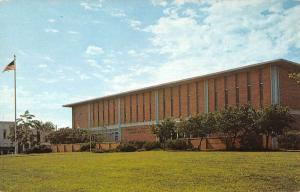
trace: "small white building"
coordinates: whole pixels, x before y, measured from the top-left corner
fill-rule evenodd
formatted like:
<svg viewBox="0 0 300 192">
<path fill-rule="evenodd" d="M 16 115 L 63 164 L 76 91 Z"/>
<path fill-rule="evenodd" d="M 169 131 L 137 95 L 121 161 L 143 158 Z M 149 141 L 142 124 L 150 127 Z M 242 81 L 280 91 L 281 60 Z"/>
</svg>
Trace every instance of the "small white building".
<svg viewBox="0 0 300 192">
<path fill-rule="evenodd" d="M 14 126 L 14 122 L 6 121 L 0 121 L 0 154 L 4 154 L 15 151 L 14 150 L 14 146 L 10 139 L 9 140 L 10 131 Z"/>
</svg>

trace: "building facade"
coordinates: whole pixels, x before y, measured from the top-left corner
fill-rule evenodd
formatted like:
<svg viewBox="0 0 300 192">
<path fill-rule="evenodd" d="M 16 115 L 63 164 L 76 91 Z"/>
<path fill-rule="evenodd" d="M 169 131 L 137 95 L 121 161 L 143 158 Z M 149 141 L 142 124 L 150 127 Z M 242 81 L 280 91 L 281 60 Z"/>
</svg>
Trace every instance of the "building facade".
<svg viewBox="0 0 300 192">
<path fill-rule="evenodd" d="M 0 121 L 0 154 L 6 154 L 10 152 L 14 152 L 14 146 L 10 139 L 9 138 L 10 132 L 12 127 L 13 129 L 14 125 L 14 122 L 4 121 Z"/>
<path fill-rule="evenodd" d="M 151 126 L 168 117 L 177 118 L 182 118 L 201 113 L 205 113 L 218 110 L 228 106 L 237 106 L 249 103 L 258 108 L 274 104 L 278 104 L 289 107 L 298 121 L 296 125 L 300 125 L 300 86 L 293 80 L 289 79 L 288 73 L 300 71 L 300 65 L 290 61 L 280 59 L 256 64 L 211 74 L 168 83 L 122 93 L 65 105 L 64 107 L 72 107 L 72 127 L 93 130 L 103 134 L 107 141 L 126 141 L 135 140 L 152 141 L 157 138 L 151 132 Z"/>
</svg>

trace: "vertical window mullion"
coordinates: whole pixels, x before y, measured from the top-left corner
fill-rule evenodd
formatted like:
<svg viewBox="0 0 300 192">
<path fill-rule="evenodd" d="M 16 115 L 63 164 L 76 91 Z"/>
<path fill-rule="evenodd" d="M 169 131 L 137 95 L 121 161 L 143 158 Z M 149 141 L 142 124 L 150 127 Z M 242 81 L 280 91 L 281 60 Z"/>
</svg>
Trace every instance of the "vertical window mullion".
<svg viewBox="0 0 300 192">
<path fill-rule="evenodd" d="M 145 102 L 144 104 L 145 96 L 143 92 L 142 96 L 142 100 L 143 102 L 142 107 L 143 117 L 143 121 L 145 121 Z"/>
<path fill-rule="evenodd" d="M 236 94 L 236 104 L 238 107 L 240 102 L 239 95 L 239 78 L 238 74 L 235 74 L 235 80 Z"/>
<path fill-rule="evenodd" d="M 199 91 L 198 86 L 199 86 L 199 82 L 196 82 L 196 112 L 198 115 L 199 111 L 199 97 L 198 99 L 199 95 Z"/>
<path fill-rule="evenodd" d="M 224 91 L 225 97 L 225 102 L 224 100 L 225 104 L 225 108 L 229 107 L 228 106 L 228 93 L 227 80 L 227 76 L 225 76 L 224 79 L 224 89 L 225 93 Z"/>
<path fill-rule="evenodd" d="M 190 115 L 190 86 L 191 85 L 187 84 L 187 113 L 189 117 Z"/>
<path fill-rule="evenodd" d="M 149 106 L 150 104 L 149 108 L 150 114 L 149 115 L 150 117 L 150 121 L 152 121 L 152 92 L 149 92 Z"/>
<path fill-rule="evenodd" d="M 132 95 L 130 95 L 130 115 L 129 113 L 130 117 L 130 124 L 132 121 Z"/>
<path fill-rule="evenodd" d="M 179 111 L 179 117 L 181 117 L 181 87 L 179 84 L 178 91 L 178 99 L 179 107 L 178 105 Z"/>
<path fill-rule="evenodd" d="M 136 122 L 138 122 L 138 106 L 139 108 L 138 104 L 139 100 L 138 102 L 138 94 L 136 94 Z"/>
<path fill-rule="evenodd" d="M 171 106 L 170 105 L 171 110 L 170 108 L 171 112 L 171 117 L 173 117 L 173 87 L 171 87 L 170 90 L 170 98 L 171 96 L 170 100 L 171 99 L 170 103 L 172 104 L 170 104 Z"/>
<path fill-rule="evenodd" d="M 248 103 L 251 103 L 252 98 L 250 97 L 252 96 L 251 93 L 251 83 L 250 72 L 247 72 L 247 99 Z"/>
<path fill-rule="evenodd" d="M 165 118 L 166 114 L 166 110 L 165 107 L 166 109 L 165 95 L 165 89 L 163 89 L 163 120 Z"/>
<path fill-rule="evenodd" d="M 260 107 L 263 107 L 263 82 L 262 78 L 263 72 L 262 74 L 262 69 L 260 69 L 259 72 L 259 84 L 260 98 Z"/>
<path fill-rule="evenodd" d="M 216 79 L 214 79 L 214 110 L 217 111 L 218 109 L 218 95 L 217 88 Z"/>
</svg>

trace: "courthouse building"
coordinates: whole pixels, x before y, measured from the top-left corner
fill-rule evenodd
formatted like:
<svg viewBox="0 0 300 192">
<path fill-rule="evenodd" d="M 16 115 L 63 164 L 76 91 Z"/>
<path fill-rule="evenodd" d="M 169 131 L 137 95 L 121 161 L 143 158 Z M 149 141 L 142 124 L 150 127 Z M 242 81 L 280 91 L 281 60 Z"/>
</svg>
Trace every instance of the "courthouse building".
<svg viewBox="0 0 300 192">
<path fill-rule="evenodd" d="M 94 130 L 104 134 L 107 141 L 124 141 L 137 140 L 152 141 L 157 138 L 151 133 L 151 126 L 168 117 L 177 118 L 182 118 L 200 113 L 204 113 L 218 110 L 228 106 L 237 106 L 250 103 L 257 108 L 274 104 L 278 104 L 289 107 L 297 119 L 300 126 L 300 86 L 293 80 L 289 79 L 288 73 L 300 71 L 300 64 L 286 60 L 280 59 L 251 65 L 215 73 L 172 82 L 126 92 L 65 105 L 64 107 L 72 107 L 72 127 L 77 128 Z"/>
</svg>

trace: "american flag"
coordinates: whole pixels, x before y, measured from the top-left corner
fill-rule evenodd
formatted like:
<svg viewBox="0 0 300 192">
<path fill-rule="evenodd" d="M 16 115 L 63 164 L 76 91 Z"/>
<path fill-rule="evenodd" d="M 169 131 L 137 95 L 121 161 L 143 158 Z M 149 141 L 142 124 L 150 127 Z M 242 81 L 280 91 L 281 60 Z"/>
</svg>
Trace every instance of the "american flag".
<svg viewBox="0 0 300 192">
<path fill-rule="evenodd" d="M 4 69 L 3 72 L 11 70 L 15 70 L 15 62 L 14 61 L 10 62 Z"/>
</svg>

